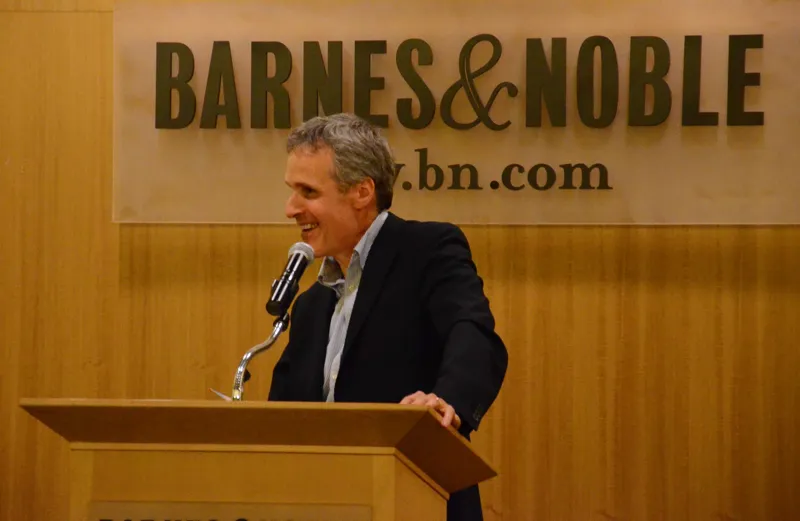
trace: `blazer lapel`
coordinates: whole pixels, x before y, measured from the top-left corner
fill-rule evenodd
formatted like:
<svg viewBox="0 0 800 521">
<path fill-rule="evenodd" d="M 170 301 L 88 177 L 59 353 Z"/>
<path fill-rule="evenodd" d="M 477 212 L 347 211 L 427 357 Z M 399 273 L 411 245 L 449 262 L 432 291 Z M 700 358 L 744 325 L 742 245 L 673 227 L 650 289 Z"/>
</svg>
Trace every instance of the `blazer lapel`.
<svg viewBox="0 0 800 521">
<path fill-rule="evenodd" d="M 374 242 L 367 259 L 366 265 L 363 271 L 356 299 L 350 320 L 342 354 L 342 361 L 346 357 L 373 307 L 375 301 L 380 293 L 398 251 L 398 233 L 403 221 L 390 212 L 387 218 Z"/>
<path fill-rule="evenodd" d="M 316 310 L 312 313 L 313 323 L 308 330 L 311 336 L 309 343 L 310 352 L 309 359 L 310 363 L 306 367 L 309 375 L 306 380 L 310 385 L 309 391 L 311 401 L 324 401 L 323 391 L 324 375 L 324 365 L 329 335 L 330 323 L 336 302 L 335 292 L 328 288 L 320 287 L 321 295 L 315 304 Z"/>
</svg>

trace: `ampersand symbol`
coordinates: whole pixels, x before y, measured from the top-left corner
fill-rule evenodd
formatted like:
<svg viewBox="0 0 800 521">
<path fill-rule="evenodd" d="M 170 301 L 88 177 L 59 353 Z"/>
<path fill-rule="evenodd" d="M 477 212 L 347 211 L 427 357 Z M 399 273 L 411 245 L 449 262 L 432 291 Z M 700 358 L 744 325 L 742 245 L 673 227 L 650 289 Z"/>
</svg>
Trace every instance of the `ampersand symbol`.
<svg viewBox="0 0 800 521">
<path fill-rule="evenodd" d="M 487 127 L 496 131 L 506 129 L 510 124 L 510 120 L 500 125 L 491 118 L 490 110 L 501 90 L 507 89 L 509 96 L 514 98 L 518 93 L 518 89 L 512 82 L 503 82 L 496 86 L 489 98 L 488 102 L 484 104 L 476 88 L 474 80 L 495 66 L 502 54 L 502 46 L 498 38 L 489 34 L 481 34 L 473 37 L 466 42 L 461 50 L 459 58 L 459 67 L 460 79 L 448 88 L 442 97 L 441 108 L 442 120 L 452 128 L 462 130 L 470 129 L 482 123 Z M 456 122 L 452 116 L 452 106 L 455 96 L 462 88 L 477 117 L 474 121 L 467 123 Z M 472 51 L 478 44 L 485 41 L 492 45 L 492 55 L 486 64 L 473 72 L 470 68 Z"/>
</svg>

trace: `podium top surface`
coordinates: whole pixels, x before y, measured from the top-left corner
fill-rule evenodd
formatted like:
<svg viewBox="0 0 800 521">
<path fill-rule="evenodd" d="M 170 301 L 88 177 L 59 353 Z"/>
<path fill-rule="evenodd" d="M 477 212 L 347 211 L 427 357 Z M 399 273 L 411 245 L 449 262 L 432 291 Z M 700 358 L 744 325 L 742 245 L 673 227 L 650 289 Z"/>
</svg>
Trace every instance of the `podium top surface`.
<svg viewBox="0 0 800 521">
<path fill-rule="evenodd" d="M 262 446 L 395 448 L 450 493 L 495 476 L 495 472 L 452 427 L 446 428 L 441 425 L 438 413 L 424 407 L 394 404 L 241 401 L 231 402 L 212 400 L 116 400 L 106 399 L 39 398 L 20 400 L 20 406 L 70 443 L 118 444 L 229 445 L 255 445 Z"/>
</svg>

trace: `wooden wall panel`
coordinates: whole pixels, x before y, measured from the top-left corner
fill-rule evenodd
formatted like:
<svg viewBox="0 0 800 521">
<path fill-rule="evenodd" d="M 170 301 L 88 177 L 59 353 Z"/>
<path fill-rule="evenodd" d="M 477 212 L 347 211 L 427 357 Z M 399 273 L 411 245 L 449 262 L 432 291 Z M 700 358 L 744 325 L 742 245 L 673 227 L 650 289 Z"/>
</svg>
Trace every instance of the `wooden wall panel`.
<svg viewBox="0 0 800 521">
<path fill-rule="evenodd" d="M 503 514 L 496 519 L 596 520 L 710 519 L 765 520 L 784 519 L 799 506 L 791 491 L 798 486 L 798 412 L 800 355 L 798 317 L 800 244 L 797 229 L 677 228 L 532 228 L 470 231 L 479 264 L 485 268 L 500 326 L 510 343 L 512 364 L 499 407 L 492 416 L 490 433 L 480 433 L 477 443 L 500 464 L 501 477 L 489 487 L 491 506 Z"/>
<path fill-rule="evenodd" d="M 800 488 L 800 347 L 800 228 L 743 228 L 495 227 L 466 229 L 510 354 L 510 371 L 500 398 L 474 442 L 502 473 L 483 487 L 487 520 L 600 521 L 714 520 L 771 521 L 791 519 L 800 509 L 794 492 Z M 287 247 L 298 238 L 293 227 L 217 226 L 118 226 L 111 223 L 111 14 L 96 12 L 0 12 L 1 74 L 0 117 L 0 328 L 0 520 L 63 519 L 67 457 L 63 443 L 17 408 L 19 397 L 210 398 L 208 386 L 229 392 L 234 368 L 244 350 L 266 337 L 272 325 L 263 308 L 269 283 L 282 267 Z M 264 398 L 283 342 L 255 361 L 246 399 Z"/>
<path fill-rule="evenodd" d="M 40 13 L 51 12 L 109 12 L 113 11 L 114 5 L 114 0 L 0 0 L 0 12 L 36 12 Z"/>
<path fill-rule="evenodd" d="M 107 181 L 102 178 L 110 159 L 107 132 L 111 115 L 106 104 L 93 102 L 111 95 L 106 78 L 110 73 L 110 52 L 105 44 L 111 37 L 108 15 L 17 14 L 1 13 L 4 44 L 2 114 L 3 195 L 15 195 L 3 208 L 2 222 L 11 223 L 2 239 L 16 259 L 13 272 L 4 270 L 4 288 L 17 287 L 15 300 L 4 300 L 3 316 L 14 317 L 4 322 L 3 345 L 14 353 L 14 365 L 4 368 L 16 385 L 3 395 L 3 417 L 9 419 L 9 429 L 3 428 L 9 456 L 2 461 L 3 491 L 0 507 L 4 519 L 44 519 L 57 517 L 64 507 L 64 488 L 58 485 L 65 479 L 66 453 L 53 435 L 34 424 L 15 407 L 19 396 L 48 396 L 96 394 L 98 377 L 94 364 L 104 352 L 103 340 L 109 331 L 102 317 L 110 295 L 104 290 L 115 279 L 115 235 L 104 217 L 109 213 Z"/>
</svg>

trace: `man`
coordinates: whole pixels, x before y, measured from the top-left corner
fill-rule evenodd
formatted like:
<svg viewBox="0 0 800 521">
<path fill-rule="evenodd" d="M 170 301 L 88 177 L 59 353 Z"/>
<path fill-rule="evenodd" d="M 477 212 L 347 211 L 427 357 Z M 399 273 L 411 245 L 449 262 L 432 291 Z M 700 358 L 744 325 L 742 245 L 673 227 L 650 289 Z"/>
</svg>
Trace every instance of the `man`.
<svg viewBox="0 0 800 521">
<path fill-rule="evenodd" d="M 288 155 L 285 180 L 292 192 L 286 203 L 286 215 L 300 226 L 302 239 L 312 247 L 317 258 L 323 258 L 317 282 L 298 296 L 292 310 L 288 344 L 274 369 L 269 399 L 280 401 L 326 401 L 417 404 L 432 407 L 442 415 L 442 425 L 453 425 L 467 440 L 499 393 L 507 366 L 507 350 L 494 330 L 494 320 L 464 234 L 451 224 L 406 221 L 390 213 L 396 171 L 389 146 L 374 127 L 350 114 L 310 119 L 290 134 L 287 145 Z M 448 521 L 477 521 L 483 519 L 477 486 L 452 494 L 448 506 Z"/>
</svg>

